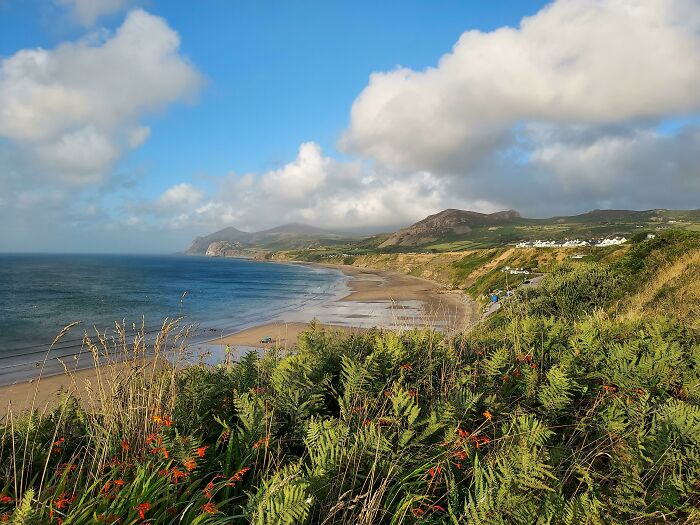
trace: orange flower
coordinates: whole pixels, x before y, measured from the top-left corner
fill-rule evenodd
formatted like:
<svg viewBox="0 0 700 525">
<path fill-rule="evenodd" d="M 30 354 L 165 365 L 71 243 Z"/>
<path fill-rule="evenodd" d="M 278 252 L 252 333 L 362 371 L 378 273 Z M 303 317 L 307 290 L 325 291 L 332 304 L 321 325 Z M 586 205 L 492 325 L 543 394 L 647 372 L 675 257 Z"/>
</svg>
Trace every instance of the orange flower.
<svg viewBox="0 0 700 525">
<path fill-rule="evenodd" d="M 214 484 L 213 481 L 210 481 L 203 490 L 203 491 L 205 495 L 210 500 L 213 496 L 212 492 L 214 488 Z"/>
<path fill-rule="evenodd" d="M 466 460 L 468 456 L 466 451 L 462 450 L 457 450 L 459 451 L 454 452 L 453 457 L 460 460 Z"/>
<path fill-rule="evenodd" d="M 137 510 L 139 514 L 139 516 L 142 520 L 145 519 L 145 514 L 147 511 L 151 509 L 151 504 L 148 502 L 143 502 L 135 507 L 135 510 Z"/>
<path fill-rule="evenodd" d="M 483 415 L 488 421 L 492 421 L 493 416 L 489 410 L 485 410 L 483 413 Z"/>
<path fill-rule="evenodd" d="M 269 437 L 266 437 L 259 440 L 255 443 L 254 443 L 252 448 L 257 449 L 263 446 L 267 447 L 267 446 L 269 442 Z"/>
<path fill-rule="evenodd" d="M 114 485 L 120 488 L 121 488 L 125 485 L 125 481 L 122 479 L 118 479 L 114 480 Z"/>
<path fill-rule="evenodd" d="M 54 502 L 55 507 L 60 510 L 68 507 L 76 498 L 76 496 L 71 496 L 73 497 L 62 497 Z"/>
<path fill-rule="evenodd" d="M 457 428 L 456 431 L 459 437 L 463 439 L 469 438 L 470 434 L 469 432 L 463 429 L 459 428 Z"/>
<path fill-rule="evenodd" d="M 414 517 L 418 518 L 424 515 L 425 514 L 425 510 L 419 507 L 414 507 L 411 512 L 414 516 Z"/>
<path fill-rule="evenodd" d="M 230 436 L 231 433 L 229 429 L 225 429 L 221 434 L 218 440 L 218 443 L 221 444 L 225 443 L 229 440 Z"/>
<path fill-rule="evenodd" d="M 444 507 L 443 507 L 439 505 L 433 505 L 432 510 L 435 511 L 443 512 L 445 511 Z"/>
<path fill-rule="evenodd" d="M 128 441 L 124 440 L 121 441 L 121 446 L 123 451 L 128 451 L 129 449 L 129 445 Z"/>
<path fill-rule="evenodd" d="M 405 363 L 401 365 L 400 364 L 400 369 L 406 371 L 410 371 L 414 368 L 413 367 L 411 363 Z"/>
<path fill-rule="evenodd" d="M 244 467 L 237 472 L 230 478 L 227 480 L 226 485 L 231 487 L 233 486 L 238 482 L 242 480 L 244 474 L 250 470 L 250 467 Z"/>
<path fill-rule="evenodd" d="M 205 455 L 206 450 L 210 447 L 207 446 L 200 446 L 202 447 L 198 447 L 196 451 L 198 456 L 198 457 L 203 458 Z"/>
<path fill-rule="evenodd" d="M 614 393 L 618 390 L 616 386 L 612 385 L 605 385 L 604 384 L 603 389 L 606 393 Z"/>
<path fill-rule="evenodd" d="M 101 491 L 101 493 L 106 493 L 110 490 L 111 486 L 111 480 L 108 480 Z"/>
<path fill-rule="evenodd" d="M 11 503 L 13 500 L 13 498 L 7 495 L 3 494 L 1 494 L 0 497 L 0 503 Z"/>
<path fill-rule="evenodd" d="M 180 479 L 186 477 L 187 475 L 186 473 L 176 468 L 173 468 L 172 472 L 172 476 L 173 480 L 176 484 L 179 483 Z"/>
<path fill-rule="evenodd" d="M 155 442 L 160 445 L 162 442 L 162 438 L 156 434 L 155 433 L 151 433 L 146 436 L 146 443 L 150 445 L 151 444 Z"/>
<path fill-rule="evenodd" d="M 210 501 L 210 502 L 206 503 L 201 507 L 203 512 L 206 513 L 211 514 L 215 514 L 219 512 L 215 505 Z"/>
<path fill-rule="evenodd" d="M 434 478 L 441 473 L 441 468 L 440 466 L 436 466 L 429 469 L 428 468 L 428 473 L 431 478 Z"/>
<path fill-rule="evenodd" d="M 164 426 L 169 427 L 174 423 L 170 420 L 166 418 L 163 418 L 162 423 Z"/>
<path fill-rule="evenodd" d="M 188 472 L 190 472 L 194 470 L 197 466 L 196 460 L 192 458 L 187 458 L 187 459 L 183 461 L 183 465 Z"/>
<path fill-rule="evenodd" d="M 153 415 L 152 418 L 153 422 L 158 423 L 156 424 L 161 424 L 163 420 L 162 417 L 158 415 Z"/>
<path fill-rule="evenodd" d="M 160 450 L 162 450 L 163 455 L 165 459 L 169 459 L 169 450 L 168 452 L 167 448 L 164 447 Z"/>
</svg>

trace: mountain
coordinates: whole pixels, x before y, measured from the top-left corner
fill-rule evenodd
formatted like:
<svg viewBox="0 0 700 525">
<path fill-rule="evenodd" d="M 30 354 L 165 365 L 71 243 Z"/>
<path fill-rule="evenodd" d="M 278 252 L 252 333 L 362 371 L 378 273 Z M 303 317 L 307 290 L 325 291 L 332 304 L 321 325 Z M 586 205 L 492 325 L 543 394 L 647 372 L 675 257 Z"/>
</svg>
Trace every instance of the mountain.
<svg viewBox="0 0 700 525">
<path fill-rule="evenodd" d="M 291 223 L 266 230 L 255 232 L 245 232 L 232 227 L 228 227 L 208 235 L 196 237 L 185 253 L 192 255 L 220 255 L 236 253 L 243 254 L 247 251 L 258 249 L 276 249 L 309 248 L 322 242 L 332 244 L 343 240 L 348 241 L 351 237 L 320 228 L 298 223 Z"/>
<path fill-rule="evenodd" d="M 210 244 L 217 242 L 238 243 L 242 245 L 250 243 L 251 233 L 242 231 L 232 227 L 228 227 L 209 235 L 196 237 L 190 246 L 186 251 L 187 254 L 196 255 L 194 254 L 202 255 L 206 253 Z"/>
<path fill-rule="evenodd" d="M 394 246 L 416 246 L 428 244 L 450 236 L 461 236 L 471 233 L 476 227 L 489 226 L 513 222 L 522 218 L 516 210 L 502 211 L 490 214 L 485 214 L 476 212 L 453 209 L 447 209 L 422 220 L 393 234 L 382 243 L 378 248 L 386 248 Z"/>
</svg>

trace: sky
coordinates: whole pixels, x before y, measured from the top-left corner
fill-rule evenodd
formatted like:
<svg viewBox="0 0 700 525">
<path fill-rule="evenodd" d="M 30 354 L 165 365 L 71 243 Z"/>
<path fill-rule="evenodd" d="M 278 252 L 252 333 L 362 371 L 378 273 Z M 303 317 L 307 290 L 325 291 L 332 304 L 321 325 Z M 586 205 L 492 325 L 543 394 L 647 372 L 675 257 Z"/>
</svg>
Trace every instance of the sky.
<svg viewBox="0 0 700 525">
<path fill-rule="evenodd" d="M 594 209 L 698 208 L 700 201 L 700 3 L 695 0 L 496 0 L 489 2 L 405 0 L 401 2 L 310 0 L 296 2 L 261 0 L 0 0 L 0 252 L 96 252 L 169 253 L 183 250 L 192 238 L 230 225 L 249 232 L 295 221 L 336 230 L 389 231 L 449 207 L 488 212 L 514 208 L 530 218 L 579 213 Z"/>
</svg>

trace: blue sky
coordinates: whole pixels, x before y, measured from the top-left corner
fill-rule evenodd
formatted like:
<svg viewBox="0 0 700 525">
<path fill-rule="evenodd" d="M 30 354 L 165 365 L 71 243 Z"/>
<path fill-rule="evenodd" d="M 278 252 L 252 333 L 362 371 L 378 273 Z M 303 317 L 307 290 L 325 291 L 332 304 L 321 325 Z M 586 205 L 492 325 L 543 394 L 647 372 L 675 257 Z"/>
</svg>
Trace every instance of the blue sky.
<svg viewBox="0 0 700 525">
<path fill-rule="evenodd" d="M 33 212 L 0 238 L 0 251 L 27 250 L 26 235 L 47 233 L 49 249 L 140 251 L 169 251 L 182 246 L 194 234 L 229 225 L 254 230 L 293 220 L 337 228 L 387 228 L 405 224 L 447 205 L 487 211 L 513 206 L 530 215 L 584 211 L 591 207 L 687 207 L 698 194 L 697 173 L 687 171 L 697 139 L 698 76 L 691 71 L 698 63 L 698 5 L 691 0 L 639 0 L 651 10 L 646 19 L 610 0 L 591 11 L 583 0 L 466 2 L 462 1 L 313 1 L 293 2 L 204 0 L 196 2 L 143 0 L 93 0 L 86 10 L 86 0 L 0 0 L 0 62 L 1 103 L 5 84 L 6 108 L 19 107 L 0 120 L 0 177 L 7 177 L 5 211 L 10 219 L 23 212 L 9 209 L 15 200 Z M 88 75 L 101 76 L 98 65 L 84 66 L 82 51 L 56 52 L 67 44 L 105 50 L 127 22 L 134 12 L 157 27 L 122 45 L 126 56 L 139 47 L 138 39 L 179 37 L 179 46 L 153 58 L 154 77 L 130 70 L 128 60 L 119 57 L 120 79 L 143 74 L 145 94 L 158 77 L 157 69 L 170 59 L 181 72 L 155 95 L 109 108 L 120 92 L 88 80 L 89 97 L 104 103 L 105 118 L 63 116 L 56 124 L 54 113 L 70 113 L 70 103 L 42 95 L 30 137 L 14 119 L 29 107 L 38 108 L 17 94 L 27 79 L 16 73 L 21 51 L 41 48 L 56 65 L 51 80 L 31 70 L 28 81 L 57 93 Z M 658 192 L 621 195 L 638 163 L 648 165 L 637 151 L 655 151 L 657 157 L 680 166 L 670 175 L 683 189 L 677 198 L 656 199 Z M 63 146 L 79 131 L 84 148 L 105 153 L 76 167 L 57 168 L 67 154 L 83 155 Z M 612 49 L 625 37 L 614 32 L 616 24 L 640 39 L 639 51 L 601 53 L 586 37 Z M 642 56 L 646 43 L 664 51 L 664 63 Z M 677 91 L 653 88 L 662 77 L 676 79 Z M 663 175 L 641 173 L 638 180 L 651 189 Z M 123 144 L 138 127 L 145 135 L 128 147 Z M 624 81 L 632 87 L 627 98 L 614 91 Z M 680 62 L 673 70 L 665 62 L 676 53 Z M 569 60 L 576 66 L 565 75 L 559 66 Z M 97 245 L 79 240 L 91 236 L 106 239 Z M 55 136 L 47 137 L 39 128 L 56 126 Z M 261 215 L 259 201 L 275 203 Z M 631 63 L 636 79 L 621 74 Z M 452 51 L 466 31 L 475 32 Z M 120 121 L 117 112 L 134 112 Z M 45 159 L 60 159 L 47 167 Z"/>
</svg>

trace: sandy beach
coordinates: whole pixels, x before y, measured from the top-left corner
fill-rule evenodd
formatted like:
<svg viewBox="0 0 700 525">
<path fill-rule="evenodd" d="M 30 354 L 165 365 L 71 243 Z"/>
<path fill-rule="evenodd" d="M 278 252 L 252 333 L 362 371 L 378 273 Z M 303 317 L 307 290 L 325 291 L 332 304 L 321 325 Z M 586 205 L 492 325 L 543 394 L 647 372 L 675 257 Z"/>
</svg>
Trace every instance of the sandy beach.
<svg viewBox="0 0 700 525">
<path fill-rule="evenodd" d="M 447 289 L 435 282 L 398 273 L 335 265 L 323 265 L 341 270 L 347 277 L 348 294 L 310 308 L 283 314 L 278 320 L 219 337 L 208 342 L 196 344 L 197 351 L 210 353 L 209 362 L 217 362 L 227 345 L 237 354 L 256 348 L 279 347 L 292 349 L 300 333 L 308 328 L 310 322 L 315 319 L 324 326 L 346 331 L 359 330 L 375 326 L 397 329 L 419 326 L 431 327 L 450 333 L 466 329 L 475 323 L 479 317 L 477 305 L 461 293 Z M 73 371 L 70 375 L 64 374 L 42 377 L 40 381 L 25 381 L 12 385 L 0 387 L 0 415 L 5 414 L 10 405 L 15 413 L 32 406 L 41 407 L 54 400 L 60 391 L 67 391 L 84 398 L 95 388 L 96 374 L 92 368 Z M 262 338 L 271 338 L 272 343 L 261 343 Z"/>
</svg>

